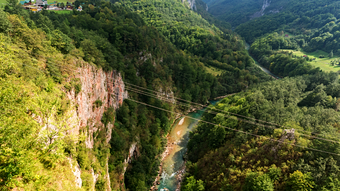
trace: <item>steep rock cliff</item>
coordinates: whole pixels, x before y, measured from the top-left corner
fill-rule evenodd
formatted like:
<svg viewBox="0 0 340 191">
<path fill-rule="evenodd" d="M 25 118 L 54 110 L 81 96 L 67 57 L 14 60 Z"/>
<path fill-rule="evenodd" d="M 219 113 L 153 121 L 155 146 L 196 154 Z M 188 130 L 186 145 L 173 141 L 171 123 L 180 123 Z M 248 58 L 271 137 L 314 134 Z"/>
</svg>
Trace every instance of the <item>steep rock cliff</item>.
<svg viewBox="0 0 340 191">
<path fill-rule="evenodd" d="M 109 72 L 105 72 L 100 68 L 83 63 L 82 62 L 82 67 L 78 68 L 74 78 L 80 79 L 81 83 L 81 91 L 77 96 L 73 90 L 66 95 L 77 105 L 77 115 L 79 119 L 79 124 L 78 129 L 73 129 L 75 133 L 79 132 L 79 127 L 89 127 L 89 132 L 86 143 L 87 148 L 93 148 L 93 133 L 99 129 L 97 128 L 104 125 L 101 120 L 104 113 L 107 108 L 112 107 L 116 110 L 123 102 L 123 101 L 128 95 L 125 89 L 125 85 L 120 74 L 114 71 Z M 111 135 L 112 125 L 108 125 L 107 138 L 107 142 L 109 142 Z M 96 100 L 101 102 L 100 106 L 95 106 Z"/>
<path fill-rule="evenodd" d="M 112 123 L 105 125 L 103 124 L 102 119 L 104 113 L 108 108 L 112 108 L 115 110 L 122 104 L 124 99 L 128 98 L 128 94 L 125 89 L 125 85 L 120 74 L 114 71 L 106 72 L 100 68 L 91 65 L 84 62 L 80 61 L 80 67 L 75 71 L 74 76 L 70 77 L 70 81 L 77 79 L 81 87 L 81 91 L 77 93 L 74 90 L 67 92 L 67 96 L 76 107 L 73 115 L 77 120 L 77 124 L 71 129 L 71 133 L 78 136 L 81 129 L 87 129 L 85 136 L 86 149 L 93 149 L 96 142 L 96 135 L 99 130 L 104 130 L 106 132 L 105 141 L 107 145 L 111 138 L 111 132 L 114 127 Z M 99 175 L 91 168 L 90 174 L 92 174 L 93 180 L 93 190 Z M 107 183 L 106 190 L 111 190 L 109 174 L 106 172 L 105 178 Z M 77 185 L 81 187 L 80 173 L 75 173 Z M 104 171 L 108 172 L 108 165 L 106 161 L 106 170 Z"/>
<path fill-rule="evenodd" d="M 192 10 L 196 10 L 197 8 L 196 9 L 196 4 L 195 0 L 187 0 L 188 4 L 189 4 L 189 8 Z M 186 2 L 184 1 L 186 0 L 182 0 L 182 3 Z"/>
</svg>

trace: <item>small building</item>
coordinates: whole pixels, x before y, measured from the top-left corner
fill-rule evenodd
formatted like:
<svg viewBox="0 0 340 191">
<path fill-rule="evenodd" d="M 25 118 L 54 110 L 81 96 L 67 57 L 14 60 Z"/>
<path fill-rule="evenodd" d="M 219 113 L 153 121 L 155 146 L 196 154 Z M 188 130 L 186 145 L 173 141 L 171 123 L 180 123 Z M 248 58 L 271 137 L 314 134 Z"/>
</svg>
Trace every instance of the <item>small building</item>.
<svg viewBox="0 0 340 191">
<path fill-rule="evenodd" d="M 36 0 L 36 5 L 39 6 L 43 6 L 48 5 L 47 0 Z"/>
<path fill-rule="evenodd" d="M 23 0 L 25 1 L 20 1 L 21 6 L 22 5 L 26 5 L 31 4 L 31 1 L 29 0 Z"/>
<path fill-rule="evenodd" d="M 290 36 L 287 34 L 285 34 L 285 37 L 288 38 Z"/>
<path fill-rule="evenodd" d="M 304 58 L 308 57 L 306 56 L 308 55 L 303 55 Z"/>
<path fill-rule="evenodd" d="M 78 11 L 82 11 L 82 6 L 80 4 L 77 10 Z"/>
</svg>

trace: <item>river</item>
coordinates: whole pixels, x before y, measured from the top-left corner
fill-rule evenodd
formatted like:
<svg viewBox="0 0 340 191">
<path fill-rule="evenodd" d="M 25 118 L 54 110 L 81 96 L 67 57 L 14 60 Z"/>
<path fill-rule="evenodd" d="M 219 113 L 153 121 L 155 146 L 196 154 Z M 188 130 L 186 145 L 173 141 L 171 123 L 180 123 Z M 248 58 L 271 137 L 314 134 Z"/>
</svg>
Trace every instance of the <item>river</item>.
<svg viewBox="0 0 340 191">
<path fill-rule="evenodd" d="M 157 187 L 159 191 L 175 191 L 180 185 L 179 179 L 181 179 L 183 174 L 185 170 L 185 162 L 183 157 L 187 150 L 187 144 L 189 140 L 189 132 L 193 130 L 193 128 L 197 125 L 198 121 L 190 118 L 200 119 L 204 113 L 205 109 L 203 109 L 196 112 L 188 113 L 190 114 L 186 115 L 192 118 L 184 117 L 177 120 L 170 133 L 168 137 L 168 147 L 170 144 L 171 148 L 168 154 L 163 161 L 163 169 L 159 186 Z M 220 101 L 211 101 L 211 104 L 214 105 Z"/>
<path fill-rule="evenodd" d="M 168 137 L 168 141 L 165 158 L 162 161 L 162 170 L 160 183 L 157 187 L 158 191 L 176 191 L 177 188 L 179 188 L 181 182 L 179 181 L 182 177 L 185 170 L 185 161 L 183 157 L 187 151 L 187 146 L 189 139 L 189 134 L 197 124 L 198 121 L 190 118 L 200 119 L 204 113 L 205 109 L 203 109 L 196 112 L 190 113 L 186 115 L 192 118 L 184 117 L 177 120 L 170 133 Z M 277 79 L 279 79 L 279 77 L 273 74 L 267 69 L 262 66 L 253 58 L 255 64 L 263 70 L 263 71 Z M 214 105 L 219 101 L 212 101 L 211 104 Z M 246 43 L 246 49 L 249 50 L 249 44 Z"/>
<path fill-rule="evenodd" d="M 280 79 L 281 78 L 272 73 L 266 68 L 264 67 L 259 63 L 249 54 L 249 50 L 250 46 L 246 41 L 245 43 L 245 47 L 248 52 L 248 55 L 252 58 L 255 63 L 261 70 L 270 75 L 274 78 L 276 79 Z"/>
<path fill-rule="evenodd" d="M 168 190 L 171 191 L 175 191 L 179 185 L 178 176 L 183 174 L 185 167 L 185 162 L 183 157 L 187 150 L 186 146 L 189 140 L 189 133 L 194 127 L 198 122 L 198 121 L 187 117 L 183 117 L 176 122 L 172 129 L 170 134 L 168 138 L 168 145 L 172 146 L 170 151 L 169 149 L 169 155 L 167 155 L 163 161 L 163 171 L 161 177 L 160 184 L 158 187 L 158 191 L 164 191 Z M 202 116 L 204 111 L 201 110 L 196 113 L 189 113 L 188 116 L 199 119 Z"/>
</svg>

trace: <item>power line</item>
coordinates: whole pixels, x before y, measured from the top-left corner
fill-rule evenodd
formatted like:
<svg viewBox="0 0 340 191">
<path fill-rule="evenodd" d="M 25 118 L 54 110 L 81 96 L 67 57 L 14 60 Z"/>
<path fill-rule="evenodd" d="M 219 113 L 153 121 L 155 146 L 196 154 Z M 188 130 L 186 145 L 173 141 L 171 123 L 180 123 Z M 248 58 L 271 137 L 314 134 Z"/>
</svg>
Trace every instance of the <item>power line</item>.
<svg viewBox="0 0 340 191">
<path fill-rule="evenodd" d="M 264 121 L 259 119 L 253 118 L 238 114 L 227 111 L 222 110 L 215 108 L 209 108 L 211 109 L 222 112 L 227 112 L 227 113 L 241 117 L 242 117 L 253 120 L 258 121 L 263 123 L 267 123 L 272 125 L 286 128 L 290 128 L 292 127 L 288 127 L 271 122 Z M 173 97 L 175 99 L 181 100 L 189 103 L 198 105 L 204 107 L 205 107 L 204 105 L 197 103 L 189 101 L 184 99 Z M 159 93 L 160 93 L 160 92 L 141 87 L 133 84 L 127 83 L 129 82 L 123 82 L 132 86 L 139 87 L 139 88 L 154 92 Z M 311 133 L 309 131 L 299 130 L 299 131 L 307 133 Z"/>
<path fill-rule="evenodd" d="M 280 128 L 276 128 L 272 126 L 270 126 L 252 121 L 251 121 L 237 117 L 236 118 L 237 120 L 245 122 L 251 124 L 259 126 L 266 127 L 272 129 L 278 129 L 283 130 Z M 159 96 L 139 90 L 129 87 L 125 87 L 129 90 L 127 91 L 132 91 L 136 93 L 142 94 L 148 96 L 158 99 L 159 99 Z M 301 136 L 318 139 L 321 140 L 329 142 L 337 143 L 340 144 L 340 142 L 339 142 L 332 140 L 318 137 L 301 133 L 300 134 Z M 219 113 L 211 110 L 208 112 L 216 115 L 217 114 L 221 114 L 226 117 L 231 119 L 235 119 L 231 116 L 226 115 L 223 113 Z M 177 102 L 176 102 L 177 104 L 188 107 L 189 106 L 183 103 Z M 164 99 L 163 101 L 168 101 L 166 102 L 174 103 L 170 100 Z M 161 98 L 160 100 L 162 100 Z M 209 109 L 209 107 L 207 108 Z M 205 110 L 204 112 L 206 112 Z"/>
<path fill-rule="evenodd" d="M 253 118 L 238 114 L 227 111 L 221 110 L 214 107 L 212 108 L 208 107 L 208 109 L 213 110 L 219 111 L 224 113 L 225 112 L 229 114 L 245 118 L 260 122 L 269 124 L 280 127 L 287 128 L 292 128 L 290 127 L 289 127 L 273 123 L 274 122 L 269 122 L 254 118 Z M 204 105 L 197 103 L 186 100 L 179 98 L 174 97 L 172 98 L 177 99 L 185 101 L 189 103 L 195 104 L 200 106 L 205 107 Z M 155 91 L 147 89 L 147 88 L 140 87 L 129 83 L 125 82 L 126 83 L 133 86 L 148 90 L 154 92 L 161 93 L 156 91 Z M 298 131 L 306 133 L 310 133 L 309 131 L 301 130 L 296 130 Z M 309 137 L 313 138 L 317 138 L 316 136 L 308 135 Z M 327 139 L 319 138 L 322 140 L 329 140 Z M 330 141 L 335 142 L 337 141 L 330 140 Z M 340 143 L 340 142 L 336 142 L 339 143 Z"/>
<path fill-rule="evenodd" d="M 276 126 L 290 129 L 292 127 L 288 127 L 281 125 L 279 125 L 274 123 L 261 120 L 249 117 L 234 113 L 222 110 L 215 108 L 207 107 L 210 111 L 210 112 L 214 114 L 219 114 L 211 110 L 214 110 L 222 112 L 225 117 L 231 118 L 231 117 L 224 114 L 224 112 L 225 112 L 232 115 L 238 116 L 240 116 L 236 117 L 239 121 L 243 121 L 250 124 L 256 125 L 273 129 L 281 129 L 270 126 L 258 123 L 256 121 L 269 124 Z M 306 136 L 308 137 L 326 141 L 340 144 L 340 142 L 335 141 L 333 140 L 322 138 L 316 136 L 310 135 L 308 135 L 301 133 L 302 136 Z M 173 96 L 170 96 L 166 98 L 168 99 L 169 97 L 171 98 L 184 101 L 190 103 L 194 105 L 197 105 L 201 107 L 205 107 L 207 106 L 197 103 L 193 102 L 183 99 Z M 123 82 L 130 85 L 136 87 L 157 93 L 162 94 L 162 92 L 152 90 L 145 88 L 126 82 Z M 46 72 L 39 68 L 21 63 L 24 65 L 32 68 L 37 69 L 43 72 Z M 254 120 L 254 122 L 243 119 L 239 117 L 247 118 L 248 119 Z M 310 132 L 302 130 L 296 130 L 301 132 L 310 133 Z M 107 76 L 106 78 L 109 79 L 114 80 L 116 79 Z M 107 81 L 108 84 L 114 84 L 113 82 Z M 70 70 L 76 72 L 81 72 L 77 70 Z M 185 103 L 178 102 L 178 103 L 183 105 Z M 130 87 L 126 86 L 127 90 Z M 188 107 L 188 104 L 184 106 Z M 46 57 L 42 56 L 43 57 L 46 59 Z M 20 63 L 15 62 L 18 64 Z M 155 97 L 158 99 L 160 98 Z M 143 90 L 138 90 L 141 91 Z"/>
<path fill-rule="evenodd" d="M 185 117 L 202 122 L 213 125 L 216 125 L 230 130 L 246 134 L 251 135 L 257 137 L 265 138 L 265 139 L 278 142 L 285 144 L 290 144 L 288 145 L 299 147 L 305 149 L 311 150 L 328 154 L 337 155 L 335 156 L 340 156 L 340 154 L 329 152 L 312 148 L 301 146 L 303 145 L 300 145 L 289 143 L 282 141 L 274 139 L 259 135 L 243 131 L 235 129 L 221 125 L 203 120 L 188 116 L 189 115 L 185 115 Z M 128 100 L 144 105 L 167 112 L 177 114 L 181 114 L 176 112 L 171 111 L 161 108 L 154 106 L 141 102 L 128 98 L 127 98 Z"/>
</svg>

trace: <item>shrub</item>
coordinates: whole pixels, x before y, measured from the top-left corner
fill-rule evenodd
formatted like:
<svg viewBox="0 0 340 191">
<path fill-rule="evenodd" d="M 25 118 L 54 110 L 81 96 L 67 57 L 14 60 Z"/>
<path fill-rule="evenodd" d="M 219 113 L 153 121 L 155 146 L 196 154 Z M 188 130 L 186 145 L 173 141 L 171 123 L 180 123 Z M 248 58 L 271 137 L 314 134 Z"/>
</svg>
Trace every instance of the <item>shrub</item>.
<svg viewBox="0 0 340 191">
<path fill-rule="evenodd" d="M 95 107 L 97 108 L 102 106 L 103 102 L 101 100 L 97 99 L 94 103 Z"/>
</svg>

